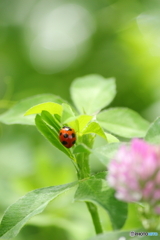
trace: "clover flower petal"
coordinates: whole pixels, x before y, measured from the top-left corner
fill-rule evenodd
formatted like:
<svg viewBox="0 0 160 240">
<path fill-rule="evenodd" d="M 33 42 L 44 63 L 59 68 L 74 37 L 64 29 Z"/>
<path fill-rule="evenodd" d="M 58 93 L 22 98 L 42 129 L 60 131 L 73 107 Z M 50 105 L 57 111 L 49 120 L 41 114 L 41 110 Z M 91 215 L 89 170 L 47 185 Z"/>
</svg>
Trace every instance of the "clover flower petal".
<svg viewBox="0 0 160 240">
<path fill-rule="evenodd" d="M 107 179 L 110 186 L 116 190 L 116 197 L 121 200 L 128 202 L 137 201 L 144 201 L 154 205 L 160 201 L 160 151 L 159 147 L 150 144 L 141 139 L 133 139 L 130 145 L 125 145 L 121 146 L 113 160 L 110 163 L 108 167 L 108 175 Z M 157 212 L 160 212 L 159 208 L 157 206 Z"/>
</svg>

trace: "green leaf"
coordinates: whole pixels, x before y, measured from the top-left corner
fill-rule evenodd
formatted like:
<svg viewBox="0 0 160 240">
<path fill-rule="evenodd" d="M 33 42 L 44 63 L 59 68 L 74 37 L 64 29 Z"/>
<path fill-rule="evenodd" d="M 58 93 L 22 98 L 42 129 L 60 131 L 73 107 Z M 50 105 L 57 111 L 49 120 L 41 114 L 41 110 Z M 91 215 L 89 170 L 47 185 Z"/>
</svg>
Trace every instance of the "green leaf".
<svg viewBox="0 0 160 240">
<path fill-rule="evenodd" d="M 142 233 L 146 233 L 148 232 L 144 229 L 139 229 L 135 230 L 131 229 L 133 230 L 123 232 L 121 231 L 110 232 L 103 234 L 98 235 L 87 240 L 153 240 L 153 239 L 155 240 L 159 240 L 159 235 L 157 236 L 137 236 L 131 237 L 130 234 L 131 232 Z M 159 233 L 156 230 L 157 234 Z"/>
<path fill-rule="evenodd" d="M 99 124 L 100 123 L 94 122 L 90 122 L 82 132 L 82 134 L 85 134 L 94 133 L 98 135 L 107 140 L 107 138 L 103 130 Z"/>
<path fill-rule="evenodd" d="M 52 115 L 48 112 L 46 111 L 42 111 L 41 115 L 41 119 L 49 125 L 54 128 L 54 129 L 57 133 L 58 135 L 61 127 L 61 126 L 60 122 L 57 120 L 56 115 Z"/>
<path fill-rule="evenodd" d="M 77 117 L 73 117 L 69 119 L 67 119 L 69 120 L 65 122 L 65 126 L 66 125 L 74 129 L 77 134 L 79 131 L 79 123 L 77 119 Z"/>
<path fill-rule="evenodd" d="M 82 133 L 84 128 L 85 128 L 88 123 L 92 120 L 93 116 L 87 115 L 81 115 L 76 119 L 78 120 L 79 128 L 79 132 Z"/>
<path fill-rule="evenodd" d="M 84 181 L 84 180 L 79 183 L 79 186 L 75 194 L 75 200 L 82 201 L 88 201 L 99 205 L 105 209 L 108 213 L 113 227 L 113 229 L 121 229 L 124 224 L 127 218 L 128 209 L 127 207 L 127 203 L 122 202 L 116 199 L 114 196 L 115 193 L 114 190 L 109 188 L 106 181 L 101 179 L 91 179 Z M 118 213 L 118 218 L 117 216 Z"/>
<path fill-rule="evenodd" d="M 56 147 L 61 151 L 64 153 L 70 158 L 75 161 L 75 157 L 74 156 L 71 152 L 70 150 L 63 146 L 59 140 L 58 134 L 57 133 L 55 129 L 50 127 L 50 126 L 45 123 L 40 115 L 37 115 L 35 119 L 35 122 L 38 129 L 45 138 L 47 139 Z"/>
<path fill-rule="evenodd" d="M 111 108 L 111 109 L 103 111 L 97 115 L 97 120 L 104 129 L 112 133 L 126 138 L 143 137 L 144 137 L 146 133 L 149 126 L 149 123 L 145 120 L 136 112 L 130 109 L 126 108 Z"/>
<path fill-rule="evenodd" d="M 35 114 L 41 113 L 42 111 L 46 111 L 52 114 L 57 114 L 61 116 L 62 112 L 62 106 L 59 104 L 52 102 L 45 102 L 47 103 L 42 103 L 34 106 L 32 107 L 28 110 L 27 111 L 25 114 L 25 116 Z"/>
<path fill-rule="evenodd" d="M 74 154 L 81 153 L 91 153 L 92 151 L 92 150 L 88 148 L 85 144 L 80 144 L 76 146 L 73 151 Z"/>
<path fill-rule="evenodd" d="M 55 119 L 59 122 L 61 121 L 61 116 L 57 115 L 59 114 L 54 114 Z"/>
<path fill-rule="evenodd" d="M 105 132 L 107 138 L 107 142 L 110 143 L 119 142 L 119 139 L 113 135 Z"/>
<path fill-rule="evenodd" d="M 153 144 L 160 144 L 160 117 L 158 117 L 150 126 L 147 133 L 146 132 L 145 140 Z"/>
<path fill-rule="evenodd" d="M 0 227 L 0 237 L 2 237 L 5 239 L 13 238 L 14 237 L 18 234 L 20 230 L 29 219 L 34 216 L 42 212 L 48 204 L 48 203 L 59 195 L 73 187 L 77 185 L 77 181 L 72 183 L 62 185 L 43 188 L 37 189 L 28 193 L 17 201 L 17 202 L 10 206 L 5 213 L 2 219 Z"/>
<path fill-rule="evenodd" d="M 93 151 L 92 151 L 95 156 L 105 165 L 107 166 L 111 159 L 115 156 L 117 151 L 120 147 L 123 144 L 119 142 L 119 143 L 117 142 L 115 143 L 113 143 L 107 144 L 103 146 L 93 149 Z"/>
<path fill-rule="evenodd" d="M 115 97 L 116 91 L 116 87 L 114 78 L 106 79 L 99 75 L 89 75 L 84 77 L 78 78 L 74 80 L 71 86 L 71 96 L 74 103 L 76 107 L 81 114 L 92 114 L 98 112 L 103 108 L 110 104 L 110 103 L 113 99 Z"/>
<path fill-rule="evenodd" d="M 64 103 L 62 104 L 63 110 L 61 119 L 62 123 L 67 123 L 68 120 L 74 117 L 75 117 L 75 115 L 72 109 L 69 104 Z"/>
<path fill-rule="evenodd" d="M 67 123 L 68 125 L 75 129 L 76 132 L 82 133 L 83 130 L 90 121 L 92 120 L 93 116 L 87 115 L 81 115 L 77 117 L 76 117 L 71 121 L 68 122 L 67 120 Z"/>
<path fill-rule="evenodd" d="M 27 110 L 35 105 L 46 102 L 54 102 L 60 104 L 64 102 L 64 100 L 57 96 L 50 94 L 41 94 L 43 95 L 39 95 L 28 98 L 25 99 L 20 101 L 16 104 L 10 109 L 1 115 L 0 116 L 0 122 L 7 124 L 22 124 L 33 125 L 35 124 L 34 120 L 35 116 L 24 116 L 24 114 Z"/>
<path fill-rule="evenodd" d="M 91 178 L 102 179 L 106 179 L 107 173 L 107 171 L 101 171 L 103 172 L 99 172 L 91 176 Z"/>
</svg>

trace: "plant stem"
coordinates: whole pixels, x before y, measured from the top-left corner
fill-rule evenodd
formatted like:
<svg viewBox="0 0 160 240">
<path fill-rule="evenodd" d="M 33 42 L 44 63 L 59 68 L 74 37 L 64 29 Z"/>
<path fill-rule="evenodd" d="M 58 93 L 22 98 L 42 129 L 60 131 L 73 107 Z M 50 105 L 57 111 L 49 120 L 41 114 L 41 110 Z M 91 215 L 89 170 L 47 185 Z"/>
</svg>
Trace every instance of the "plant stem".
<svg viewBox="0 0 160 240">
<path fill-rule="evenodd" d="M 79 179 L 80 180 L 86 178 L 88 178 L 90 175 L 89 161 L 88 157 L 89 159 L 89 154 L 83 154 L 83 153 L 78 156 L 77 157 L 79 168 L 80 169 L 79 176 L 78 175 Z M 103 232 L 100 221 L 98 213 L 97 208 L 94 204 L 90 202 L 86 202 L 87 207 L 91 215 L 95 230 L 97 234 L 101 233 Z"/>
<path fill-rule="evenodd" d="M 77 155 L 77 164 L 79 169 L 78 174 L 78 179 L 81 180 L 85 178 L 86 178 L 90 177 L 90 173 L 89 158 L 90 153 L 85 153 L 83 152 Z M 102 227 L 101 225 L 99 216 L 96 205 L 90 202 L 86 202 L 87 207 L 91 215 L 94 226 L 97 235 L 98 234 L 103 232 Z M 91 135 L 85 135 L 84 134 L 83 139 L 79 139 L 82 143 L 86 144 L 89 148 L 92 148 L 94 140 L 94 137 Z"/>
<path fill-rule="evenodd" d="M 96 234 L 102 233 L 103 232 L 100 221 L 98 213 L 97 208 L 94 204 L 90 202 L 86 202 L 86 204 L 91 215 L 93 223 L 95 228 Z"/>
</svg>

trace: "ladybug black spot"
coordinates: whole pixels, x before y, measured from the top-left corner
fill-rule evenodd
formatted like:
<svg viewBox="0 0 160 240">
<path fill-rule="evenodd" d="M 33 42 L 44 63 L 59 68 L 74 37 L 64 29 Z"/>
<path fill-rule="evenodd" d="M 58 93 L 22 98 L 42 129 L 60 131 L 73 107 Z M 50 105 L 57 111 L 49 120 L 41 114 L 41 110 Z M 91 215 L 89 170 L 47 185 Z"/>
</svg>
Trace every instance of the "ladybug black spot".
<svg viewBox="0 0 160 240">
<path fill-rule="evenodd" d="M 76 141 L 75 140 L 71 143 L 74 145 Z"/>
<path fill-rule="evenodd" d="M 75 134 L 73 133 L 72 132 L 72 137 L 75 138 Z"/>
<path fill-rule="evenodd" d="M 63 136 L 64 138 L 68 138 L 68 134 L 65 133 Z"/>
<path fill-rule="evenodd" d="M 66 141 L 62 141 L 63 146 L 64 145 L 67 145 L 67 142 Z"/>
</svg>

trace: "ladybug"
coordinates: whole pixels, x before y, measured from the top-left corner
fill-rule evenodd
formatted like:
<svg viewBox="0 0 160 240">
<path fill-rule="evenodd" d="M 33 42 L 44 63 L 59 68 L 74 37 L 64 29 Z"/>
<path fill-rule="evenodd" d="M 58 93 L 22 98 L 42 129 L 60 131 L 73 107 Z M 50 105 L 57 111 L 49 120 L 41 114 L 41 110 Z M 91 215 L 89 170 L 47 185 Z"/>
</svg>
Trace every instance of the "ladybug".
<svg viewBox="0 0 160 240">
<path fill-rule="evenodd" d="M 70 128 L 71 127 L 64 126 L 64 127 L 60 129 L 59 136 L 60 141 L 66 148 L 70 148 L 75 144 L 76 140 L 76 135 L 74 129 Z"/>
</svg>

